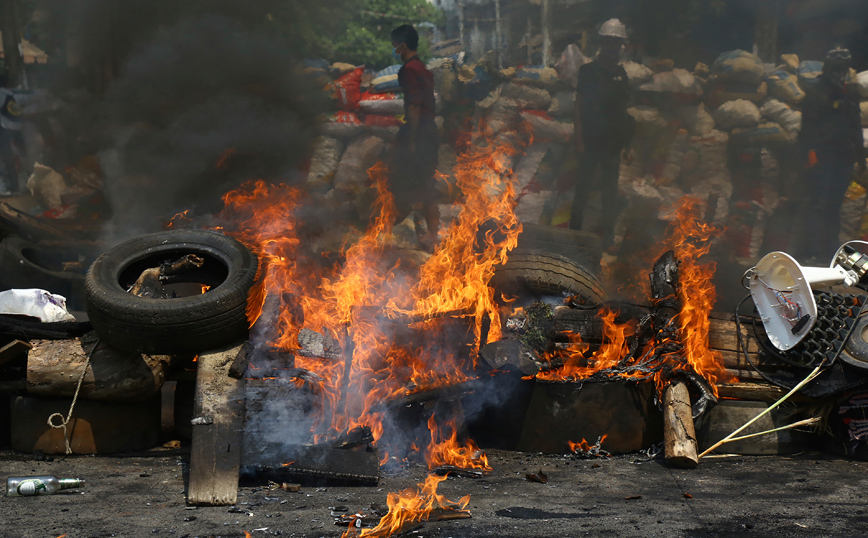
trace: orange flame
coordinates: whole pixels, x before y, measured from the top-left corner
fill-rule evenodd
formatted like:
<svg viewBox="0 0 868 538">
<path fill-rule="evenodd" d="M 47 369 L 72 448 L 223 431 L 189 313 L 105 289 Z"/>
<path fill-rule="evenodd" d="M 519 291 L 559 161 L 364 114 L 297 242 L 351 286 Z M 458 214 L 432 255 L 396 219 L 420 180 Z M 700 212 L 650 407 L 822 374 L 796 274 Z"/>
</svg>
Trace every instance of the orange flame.
<svg viewBox="0 0 868 538">
<path fill-rule="evenodd" d="M 583 438 L 582 440 L 578 442 L 568 441 L 568 444 L 571 451 L 575 453 L 582 452 L 586 452 L 595 447 L 597 445 L 591 443 L 587 441 Z M 601 436 L 599 441 L 599 445 L 602 446 L 609 434 L 605 434 Z"/>
<path fill-rule="evenodd" d="M 434 469 L 442 465 L 450 465 L 465 469 L 479 469 L 485 471 L 491 471 L 487 457 L 472 440 L 468 440 L 466 446 L 459 445 L 457 438 L 457 432 L 454 418 L 449 422 L 448 426 L 451 430 L 451 435 L 441 440 L 443 434 L 438 427 L 432 414 L 428 421 L 428 426 L 431 436 L 431 441 L 426 453 L 425 458 L 429 469 Z"/>
<path fill-rule="evenodd" d="M 661 394 L 672 370 L 690 370 L 705 378 L 717 395 L 716 383 L 720 380 L 730 380 L 732 376 L 727 375 L 719 354 L 710 349 L 708 339 L 710 324 L 709 316 L 716 298 L 713 277 L 716 266 L 714 262 L 701 263 L 700 258 L 709 252 L 712 240 L 723 230 L 699 221 L 700 201 L 686 195 L 678 204 L 657 258 L 670 248 L 679 262 L 678 294 L 681 310 L 673 319 L 677 326 L 677 342 L 682 346 L 678 354 L 662 354 L 656 364 L 647 364 L 645 369 L 666 365 L 669 371 L 658 367 L 653 377 Z M 615 323 L 617 313 L 603 307 L 599 314 L 603 322 L 603 344 L 592 355 L 586 356 L 589 346 L 582 342 L 579 335 L 570 335 L 570 346 L 543 357 L 550 361 L 556 356 L 564 359 L 562 367 L 537 374 L 536 378 L 548 380 L 575 380 L 589 377 L 595 373 L 619 366 L 619 371 L 609 374 L 621 377 L 643 377 L 647 375 L 631 369 L 623 362 L 629 354 L 626 339 L 635 333 L 635 321 L 620 325 Z M 666 342 L 653 339 L 642 352 L 646 354 Z"/>
<path fill-rule="evenodd" d="M 387 168 L 379 163 L 368 171 L 376 196 L 371 223 L 365 233 L 342 251 L 343 264 L 323 268 L 320 258 L 302 250 L 300 225 L 295 214 L 304 201 L 304 192 L 286 185 L 250 182 L 224 196 L 224 208 L 219 217 L 224 231 L 248 245 L 259 257 L 261 277 L 248 296 L 248 322 L 257 323 L 270 300 L 281 302 L 279 313 L 261 321 L 275 330 L 270 347 L 290 352 L 299 349 L 297 336 L 303 327 L 337 340 L 345 356 L 343 361 L 295 356 L 295 366 L 311 371 L 322 381 L 296 383 L 297 388 L 319 395 L 314 438 L 360 426 L 370 427 L 377 441 L 382 435 L 383 404 L 411 393 L 469 380 L 465 370 L 475 363 L 485 320 L 489 320 L 488 341 L 500 338 L 500 312 L 489 284 L 495 265 L 505 262 L 507 252 L 515 247 L 521 227 L 514 214 L 515 192 L 507 163 L 516 149 L 506 144 L 492 144 L 486 147 L 474 146 L 460 156 L 453 173 L 462 192 L 456 223 L 443 231 L 434 255 L 415 271 L 389 257 L 396 210 L 387 185 Z M 468 343 L 455 347 L 455 315 L 469 321 Z M 419 336 L 410 343 L 396 340 L 396 326 L 407 326 Z M 478 238 L 482 226 L 491 231 Z"/>
<path fill-rule="evenodd" d="M 341 538 L 352 538 L 357 536 L 385 538 L 400 532 L 409 524 L 426 521 L 433 510 L 437 508 L 452 511 L 468 512 L 464 509 L 469 503 L 470 496 L 466 495 L 456 502 L 451 501 L 436 492 L 439 483 L 447 478 L 444 476 L 430 475 L 416 488 L 409 488 L 398 493 L 390 492 L 387 497 L 388 513 L 382 517 L 378 525 L 371 529 L 364 529 L 357 534 L 356 529 L 352 526 L 343 534 Z"/>
</svg>

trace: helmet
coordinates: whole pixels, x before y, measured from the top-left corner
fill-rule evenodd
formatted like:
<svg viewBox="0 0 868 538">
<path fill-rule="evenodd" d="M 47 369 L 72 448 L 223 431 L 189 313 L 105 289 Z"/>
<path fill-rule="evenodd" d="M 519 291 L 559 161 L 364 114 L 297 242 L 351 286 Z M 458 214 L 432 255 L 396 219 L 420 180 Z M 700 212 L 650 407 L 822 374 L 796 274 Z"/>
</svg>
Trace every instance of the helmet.
<svg viewBox="0 0 868 538">
<path fill-rule="evenodd" d="M 604 22 L 599 29 L 598 35 L 602 36 L 615 37 L 625 39 L 627 39 L 627 31 L 625 26 L 618 18 L 613 18 Z"/>
<path fill-rule="evenodd" d="M 848 64 L 851 62 L 852 58 L 851 54 L 849 50 L 841 46 L 837 46 L 830 50 L 827 54 L 824 61 L 827 63 L 842 64 Z"/>
</svg>

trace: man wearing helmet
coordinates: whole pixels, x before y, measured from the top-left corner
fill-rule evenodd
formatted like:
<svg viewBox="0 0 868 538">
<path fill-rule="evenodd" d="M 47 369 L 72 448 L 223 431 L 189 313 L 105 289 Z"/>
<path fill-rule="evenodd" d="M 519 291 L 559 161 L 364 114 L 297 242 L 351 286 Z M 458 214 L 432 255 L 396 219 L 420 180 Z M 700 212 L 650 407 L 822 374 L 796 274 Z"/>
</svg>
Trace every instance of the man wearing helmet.
<svg viewBox="0 0 868 538">
<path fill-rule="evenodd" d="M 610 247 L 613 239 L 615 222 L 622 206 L 618 196 L 618 182 L 621 153 L 628 145 L 634 130 L 634 122 L 627 112 L 629 93 L 628 77 L 623 67 L 619 65 L 620 57 L 627 35 L 625 25 L 619 19 L 610 19 L 603 23 L 599 31 L 599 42 L 600 48 L 597 59 L 579 68 L 575 113 L 575 144 L 579 159 L 578 174 L 569 228 L 582 229 L 587 195 L 596 187 L 601 191 L 603 215 L 601 226 L 604 248 Z M 595 181 L 596 169 L 600 169 L 599 181 Z"/>
<path fill-rule="evenodd" d="M 803 105 L 802 125 L 799 142 L 807 163 L 806 183 L 809 209 L 806 219 L 805 254 L 806 260 L 828 263 L 838 246 L 840 230 L 840 209 L 853 176 L 853 164 L 857 164 L 861 173 L 865 168 L 865 155 L 860 118 L 859 100 L 855 85 L 848 85 L 851 58 L 850 51 L 844 48 L 837 47 L 829 51 L 824 61 L 823 70 L 816 87 L 809 91 Z"/>
</svg>

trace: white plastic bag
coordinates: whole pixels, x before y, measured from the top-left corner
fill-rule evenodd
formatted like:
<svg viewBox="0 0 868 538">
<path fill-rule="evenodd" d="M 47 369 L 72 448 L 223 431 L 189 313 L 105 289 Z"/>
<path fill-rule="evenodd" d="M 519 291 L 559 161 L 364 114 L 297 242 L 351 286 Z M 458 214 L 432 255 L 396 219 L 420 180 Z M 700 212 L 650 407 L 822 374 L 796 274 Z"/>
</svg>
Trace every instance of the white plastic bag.
<svg viewBox="0 0 868 538">
<path fill-rule="evenodd" d="M 21 315 L 35 317 L 46 323 L 75 321 L 74 317 L 66 310 L 66 298 L 41 289 L 14 289 L 0 292 L 0 314 L 7 315 Z"/>
</svg>

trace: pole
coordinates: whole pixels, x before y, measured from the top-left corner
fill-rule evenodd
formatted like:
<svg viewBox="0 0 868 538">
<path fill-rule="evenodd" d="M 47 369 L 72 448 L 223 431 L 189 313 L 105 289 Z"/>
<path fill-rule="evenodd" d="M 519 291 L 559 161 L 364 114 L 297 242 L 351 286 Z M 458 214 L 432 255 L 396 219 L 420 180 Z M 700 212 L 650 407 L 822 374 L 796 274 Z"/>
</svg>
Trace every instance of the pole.
<svg viewBox="0 0 868 538">
<path fill-rule="evenodd" d="M 543 53 L 543 66 L 550 66 L 552 62 L 552 48 L 550 32 L 551 21 L 550 4 L 550 0 L 542 0 L 542 11 L 541 15 L 542 21 Z"/>
<path fill-rule="evenodd" d="M 14 87 L 19 86 L 23 81 L 23 61 L 19 47 L 21 37 L 16 12 L 16 0 L 0 0 L 0 32 L 2 32 L 2 36 L 4 55 L 7 73 L 9 78 L 9 86 Z"/>
<path fill-rule="evenodd" d="M 465 11 L 464 13 L 465 6 L 463 0 L 459 0 L 458 5 L 458 11 L 459 33 L 459 41 L 463 49 L 466 50 L 467 48 L 465 44 Z"/>
<path fill-rule="evenodd" d="M 495 40 L 496 54 L 498 69 L 503 69 L 503 55 L 502 48 L 503 44 L 502 35 L 501 8 L 500 0 L 494 0 L 495 12 Z"/>
</svg>

